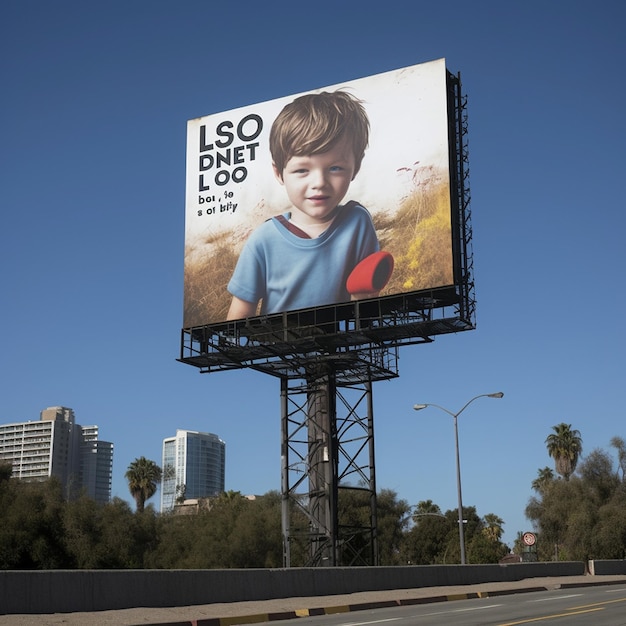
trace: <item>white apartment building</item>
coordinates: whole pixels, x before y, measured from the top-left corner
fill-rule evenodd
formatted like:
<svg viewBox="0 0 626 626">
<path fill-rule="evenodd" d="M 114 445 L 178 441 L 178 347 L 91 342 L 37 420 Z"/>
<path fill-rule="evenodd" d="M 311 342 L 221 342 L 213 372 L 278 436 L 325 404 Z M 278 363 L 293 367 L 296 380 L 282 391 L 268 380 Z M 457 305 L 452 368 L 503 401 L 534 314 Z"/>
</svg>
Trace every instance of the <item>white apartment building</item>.
<svg viewBox="0 0 626 626">
<path fill-rule="evenodd" d="M 214 496 L 224 491 L 225 483 L 225 443 L 216 434 L 177 429 L 176 436 L 164 439 L 163 444 L 162 464 L 163 476 L 161 487 L 161 513 L 171 510 L 178 501 Z"/>
<path fill-rule="evenodd" d="M 100 502 L 109 502 L 111 493 L 113 443 L 98 440 L 98 426 L 83 427 L 76 423 L 73 409 L 65 407 L 50 407 L 41 411 L 39 421 L 20 422 L 0 425 L 0 461 L 10 462 L 12 466 L 12 478 L 28 481 L 44 480 L 50 477 L 56 477 L 62 484 L 67 498 L 75 497 L 84 489 L 87 494 Z"/>
</svg>

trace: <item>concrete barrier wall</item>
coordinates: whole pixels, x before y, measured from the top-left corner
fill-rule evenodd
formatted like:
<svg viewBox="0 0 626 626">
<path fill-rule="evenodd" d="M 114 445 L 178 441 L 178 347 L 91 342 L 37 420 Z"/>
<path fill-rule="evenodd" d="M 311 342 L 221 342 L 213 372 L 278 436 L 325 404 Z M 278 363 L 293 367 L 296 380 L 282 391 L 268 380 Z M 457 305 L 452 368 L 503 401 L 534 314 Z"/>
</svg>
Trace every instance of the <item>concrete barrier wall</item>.
<svg viewBox="0 0 626 626">
<path fill-rule="evenodd" d="M 540 563 L 497 565 L 449 565 L 382 567 L 261 569 L 233 570 L 86 570 L 0 571 L 0 614 L 36 614 L 109 610 L 140 607 L 167 607 L 292 597 L 343 594 L 352 592 L 510 581 L 536 577 L 581 575 L 585 573 L 585 564 L 581 562 Z"/>
<path fill-rule="evenodd" d="M 593 575 L 617 575 L 626 574 L 626 560 L 593 560 L 589 562 L 589 572 Z"/>
</svg>

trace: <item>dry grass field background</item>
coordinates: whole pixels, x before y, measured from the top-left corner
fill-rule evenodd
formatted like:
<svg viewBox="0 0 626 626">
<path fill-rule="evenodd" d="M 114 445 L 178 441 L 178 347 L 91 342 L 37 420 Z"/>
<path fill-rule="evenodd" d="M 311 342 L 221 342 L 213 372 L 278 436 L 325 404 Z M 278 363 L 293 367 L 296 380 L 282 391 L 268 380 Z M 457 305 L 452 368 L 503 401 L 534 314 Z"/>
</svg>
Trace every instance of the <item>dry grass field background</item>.
<svg viewBox="0 0 626 626">
<path fill-rule="evenodd" d="M 453 283 L 450 216 L 449 185 L 439 179 L 431 179 L 428 183 L 419 185 L 402 202 L 395 212 L 371 212 L 379 239 L 381 248 L 394 255 L 395 265 L 391 279 L 381 295 L 414 291 Z M 232 242 L 236 237 L 221 233 L 218 240 L 205 240 L 207 256 L 194 256 L 194 262 L 188 257 L 185 264 L 184 326 L 189 327 L 225 321 L 231 298 L 226 289 L 238 258 L 239 250 Z"/>
</svg>

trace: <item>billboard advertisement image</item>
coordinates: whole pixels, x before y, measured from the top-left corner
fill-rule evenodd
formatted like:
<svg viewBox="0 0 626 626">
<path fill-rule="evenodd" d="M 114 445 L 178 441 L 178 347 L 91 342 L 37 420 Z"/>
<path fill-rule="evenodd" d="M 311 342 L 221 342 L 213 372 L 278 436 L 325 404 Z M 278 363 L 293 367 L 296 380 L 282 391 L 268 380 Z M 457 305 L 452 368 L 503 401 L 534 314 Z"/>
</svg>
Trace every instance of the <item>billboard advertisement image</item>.
<svg viewBox="0 0 626 626">
<path fill-rule="evenodd" d="M 445 59 L 433 61 L 191 120 L 187 130 L 183 328 L 188 328 L 234 320 L 443 287 L 454 284 L 450 191 L 448 110 Z"/>
</svg>

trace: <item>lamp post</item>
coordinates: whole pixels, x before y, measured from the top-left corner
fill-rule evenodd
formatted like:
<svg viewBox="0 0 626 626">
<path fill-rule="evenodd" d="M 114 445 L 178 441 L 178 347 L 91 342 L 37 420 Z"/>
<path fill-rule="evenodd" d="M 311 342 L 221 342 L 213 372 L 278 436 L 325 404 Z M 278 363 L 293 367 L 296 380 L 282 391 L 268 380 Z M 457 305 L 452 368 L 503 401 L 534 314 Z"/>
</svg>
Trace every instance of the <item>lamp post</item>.
<svg viewBox="0 0 626 626">
<path fill-rule="evenodd" d="M 458 510 L 459 538 L 460 542 L 461 564 L 466 564 L 466 558 L 463 519 L 461 479 L 458 430 L 458 416 L 473 402 L 479 398 L 483 397 L 496 398 L 503 398 L 504 392 L 497 392 L 495 393 L 478 395 L 472 398 L 458 411 L 454 413 L 443 407 L 436 404 L 414 404 L 414 410 L 421 410 L 430 407 L 438 408 L 453 417 L 455 437 L 456 466 L 457 482 Z"/>
</svg>

